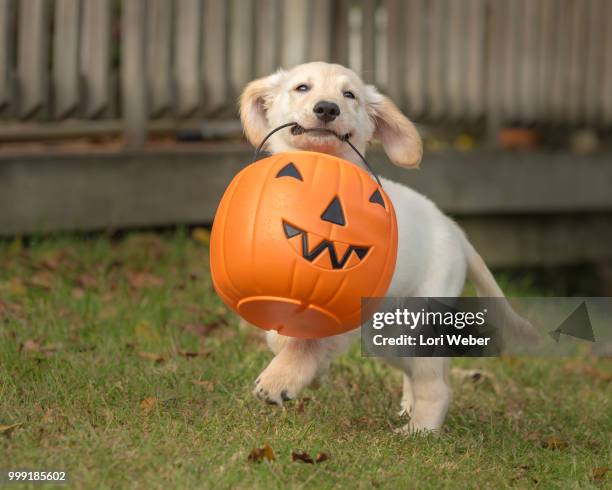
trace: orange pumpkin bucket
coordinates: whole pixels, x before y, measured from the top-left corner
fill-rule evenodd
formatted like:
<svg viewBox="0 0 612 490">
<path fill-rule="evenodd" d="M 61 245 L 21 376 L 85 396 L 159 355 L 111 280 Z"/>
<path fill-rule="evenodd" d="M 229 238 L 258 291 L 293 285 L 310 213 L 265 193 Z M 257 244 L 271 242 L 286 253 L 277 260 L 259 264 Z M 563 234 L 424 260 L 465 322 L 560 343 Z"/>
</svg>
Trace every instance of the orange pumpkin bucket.
<svg viewBox="0 0 612 490">
<path fill-rule="evenodd" d="M 305 151 L 276 154 L 253 163 L 236 175 L 227 188 L 218 207 L 211 234 L 210 259 L 212 278 L 216 290 L 224 303 L 253 325 L 288 336 L 309 339 L 337 335 L 356 328 L 361 322 L 361 297 L 384 296 L 392 279 L 397 253 L 397 222 L 391 201 L 382 188 L 367 172 L 351 162 L 325 154 Z"/>
</svg>

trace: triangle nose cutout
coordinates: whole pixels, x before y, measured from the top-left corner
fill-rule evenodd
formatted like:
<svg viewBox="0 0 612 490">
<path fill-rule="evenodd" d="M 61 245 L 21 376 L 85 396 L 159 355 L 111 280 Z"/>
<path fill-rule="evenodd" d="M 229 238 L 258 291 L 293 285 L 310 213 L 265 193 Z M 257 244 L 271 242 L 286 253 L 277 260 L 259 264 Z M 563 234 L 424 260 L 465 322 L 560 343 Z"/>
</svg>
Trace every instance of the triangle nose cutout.
<svg viewBox="0 0 612 490">
<path fill-rule="evenodd" d="M 321 219 L 338 225 L 342 226 L 346 225 L 343 210 L 338 197 L 336 196 L 328 206 L 321 216 Z"/>
</svg>

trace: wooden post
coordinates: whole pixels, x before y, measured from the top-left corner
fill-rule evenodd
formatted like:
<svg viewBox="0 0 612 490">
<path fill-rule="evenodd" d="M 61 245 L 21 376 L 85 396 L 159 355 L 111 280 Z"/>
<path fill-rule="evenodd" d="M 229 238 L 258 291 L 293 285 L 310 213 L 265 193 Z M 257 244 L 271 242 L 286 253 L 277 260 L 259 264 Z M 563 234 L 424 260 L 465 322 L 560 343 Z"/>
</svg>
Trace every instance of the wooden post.
<svg viewBox="0 0 612 490">
<path fill-rule="evenodd" d="M 146 4 L 145 0 L 123 0 L 122 7 L 122 17 L 121 21 L 122 37 L 121 49 L 122 55 L 121 77 L 122 87 L 122 104 L 126 143 L 128 147 L 136 148 L 142 146 L 146 139 L 147 105 L 147 94 L 145 56 L 145 48 Z"/>
</svg>

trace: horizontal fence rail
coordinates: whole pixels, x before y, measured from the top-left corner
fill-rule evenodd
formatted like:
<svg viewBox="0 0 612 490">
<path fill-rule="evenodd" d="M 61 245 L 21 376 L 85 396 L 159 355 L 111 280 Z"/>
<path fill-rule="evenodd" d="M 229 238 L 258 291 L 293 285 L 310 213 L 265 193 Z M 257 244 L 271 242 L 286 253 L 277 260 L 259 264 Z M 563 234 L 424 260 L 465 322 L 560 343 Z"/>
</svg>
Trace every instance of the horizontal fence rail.
<svg viewBox="0 0 612 490">
<path fill-rule="evenodd" d="M 0 138 L 4 127 L 47 125 L 68 120 L 82 121 L 82 127 L 102 121 L 119 121 L 133 147 L 144 143 L 148 127 L 156 121 L 227 118 L 235 115 L 236 98 L 248 80 L 310 60 L 327 60 L 345 64 L 392 97 L 416 121 L 431 122 L 508 124 L 608 128 L 612 124 L 612 1 L 606 0 L 227 0 L 0 0 Z"/>
</svg>

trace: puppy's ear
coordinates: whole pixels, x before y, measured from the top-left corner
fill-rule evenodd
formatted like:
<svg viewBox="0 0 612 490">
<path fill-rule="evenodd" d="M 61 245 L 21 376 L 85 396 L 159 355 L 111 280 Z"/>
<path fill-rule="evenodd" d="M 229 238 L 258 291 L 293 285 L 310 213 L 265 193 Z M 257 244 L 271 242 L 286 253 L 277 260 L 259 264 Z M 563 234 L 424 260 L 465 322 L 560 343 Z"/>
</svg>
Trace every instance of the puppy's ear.
<svg viewBox="0 0 612 490">
<path fill-rule="evenodd" d="M 374 137 L 380 139 L 387 155 L 393 163 L 401 167 L 417 167 L 422 159 L 422 141 L 413 123 L 405 117 L 402 113 L 389 98 L 380 94 L 374 86 L 368 85 L 366 89 L 366 100 L 368 113 L 375 123 L 376 127 Z"/>
<path fill-rule="evenodd" d="M 258 146 L 269 131 L 270 130 L 266 112 L 277 88 L 284 74 L 282 70 L 279 71 L 269 76 L 252 81 L 246 86 L 239 99 L 239 108 L 240 116 L 246 137 L 252 145 Z"/>
</svg>

